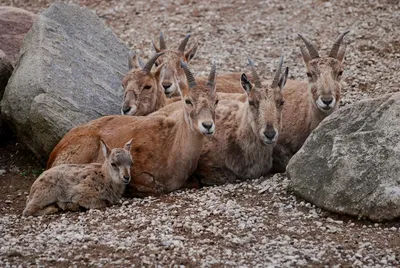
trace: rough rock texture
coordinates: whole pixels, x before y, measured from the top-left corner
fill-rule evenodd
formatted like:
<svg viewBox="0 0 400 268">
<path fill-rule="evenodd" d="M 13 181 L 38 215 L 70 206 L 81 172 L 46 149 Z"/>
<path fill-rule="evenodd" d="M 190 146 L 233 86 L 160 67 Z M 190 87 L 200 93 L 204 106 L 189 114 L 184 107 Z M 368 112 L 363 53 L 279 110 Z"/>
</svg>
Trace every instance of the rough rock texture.
<svg viewBox="0 0 400 268">
<path fill-rule="evenodd" d="M 375 221 L 390 220 L 400 217 L 400 93 L 392 95 L 386 95 L 380 98 L 365 100 L 348 107 L 341 109 L 325 120 L 321 124 L 311 135 L 302 148 L 290 161 L 287 169 L 288 175 L 291 179 L 291 187 L 296 194 L 320 207 L 333 212 L 343 213 L 356 216 L 363 216 Z"/>
<path fill-rule="evenodd" d="M 17 61 L 22 42 L 25 36 L 32 26 L 37 17 L 34 13 L 18 8 L 6 6 L 0 6 L 0 49 L 4 51 L 11 61 L 14 66 Z"/>
<path fill-rule="evenodd" d="M 104 115 L 118 114 L 123 94 L 121 83 L 122 77 L 128 70 L 127 62 L 128 50 L 118 39 L 110 29 L 106 27 L 94 13 L 85 8 L 61 3 L 55 3 L 40 16 L 25 39 L 21 51 L 21 57 L 6 89 L 1 105 L 3 114 L 22 141 L 26 143 L 39 159 L 45 161 L 48 155 L 56 144 L 67 131 L 80 124 Z"/>
<path fill-rule="evenodd" d="M 13 67 L 10 60 L 2 50 L 0 50 L 0 101 L 4 93 L 5 88 L 10 77 L 12 73 L 13 69 Z"/>
</svg>

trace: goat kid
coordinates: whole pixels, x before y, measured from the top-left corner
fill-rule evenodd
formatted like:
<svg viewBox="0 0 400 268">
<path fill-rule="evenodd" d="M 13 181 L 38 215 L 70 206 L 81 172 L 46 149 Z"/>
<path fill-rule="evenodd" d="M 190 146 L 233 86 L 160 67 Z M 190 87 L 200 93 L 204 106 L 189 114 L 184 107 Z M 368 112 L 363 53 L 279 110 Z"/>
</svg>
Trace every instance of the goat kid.
<svg viewBox="0 0 400 268">
<path fill-rule="evenodd" d="M 88 209 L 97 209 L 116 204 L 120 199 L 124 191 L 125 187 L 131 179 L 130 172 L 133 163 L 130 150 L 132 139 L 125 144 L 123 148 L 115 148 L 110 150 L 104 142 L 100 141 L 103 154 L 105 159 L 103 164 L 94 163 L 88 164 L 67 164 L 54 167 L 44 172 L 32 185 L 26 207 L 22 214 L 25 216 L 34 216 L 55 213 L 61 210 L 79 211 L 81 208 Z"/>
</svg>

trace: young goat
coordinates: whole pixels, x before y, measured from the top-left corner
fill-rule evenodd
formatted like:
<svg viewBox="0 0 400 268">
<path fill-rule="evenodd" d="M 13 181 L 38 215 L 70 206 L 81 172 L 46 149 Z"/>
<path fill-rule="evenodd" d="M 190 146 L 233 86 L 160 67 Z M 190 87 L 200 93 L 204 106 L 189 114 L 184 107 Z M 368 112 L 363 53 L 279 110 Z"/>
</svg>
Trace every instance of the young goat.
<svg viewBox="0 0 400 268">
<path fill-rule="evenodd" d="M 164 75 L 162 81 L 162 86 L 166 95 L 170 97 L 175 96 L 180 96 L 180 95 L 177 89 L 178 85 L 181 89 L 184 85 L 186 80 L 185 74 L 182 68 L 180 68 L 180 62 L 182 61 L 188 63 L 193 59 L 196 53 L 198 48 L 197 42 L 189 51 L 185 52 L 185 50 L 191 35 L 189 34 L 185 37 L 176 50 L 168 49 L 165 42 L 163 33 L 160 31 L 160 41 L 159 39 L 160 46 L 158 47 L 152 42 L 153 49 L 158 53 L 162 52 L 164 54 L 159 57 L 155 63 L 157 67 L 165 63 L 165 70 Z M 175 78 L 177 78 L 178 83 L 182 83 L 180 85 L 177 84 Z"/>
<path fill-rule="evenodd" d="M 23 216 L 33 216 L 55 213 L 61 210 L 79 211 L 80 208 L 89 209 L 95 209 L 102 208 L 117 203 L 123 194 L 125 187 L 131 179 L 130 170 L 133 162 L 130 152 L 131 140 L 125 144 L 124 148 L 117 148 L 110 150 L 102 140 L 101 145 L 105 160 L 103 164 L 93 163 L 84 165 L 68 164 L 54 167 L 46 171 L 33 183 L 25 210 L 23 212 Z"/>
<path fill-rule="evenodd" d="M 281 57 L 275 76 L 271 85 L 262 84 L 254 66 L 253 61 L 249 59 L 251 69 L 254 82 L 252 85 L 244 72 L 241 77 L 241 85 L 247 94 L 247 100 L 243 102 L 239 100 L 220 100 L 216 112 L 217 123 L 218 129 L 215 135 L 206 141 L 203 148 L 194 177 L 199 180 L 201 184 L 212 185 L 241 180 L 256 178 L 268 173 L 272 165 L 272 157 L 273 147 L 279 135 L 281 127 L 281 114 L 284 102 L 282 93 L 288 74 L 288 67 L 280 76 L 283 63 L 283 57 Z"/>
<path fill-rule="evenodd" d="M 186 75 L 188 84 L 187 90 L 181 92 L 182 98 L 180 102 L 182 108 L 171 117 L 157 116 L 148 117 L 106 116 L 77 127 L 68 132 L 53 150 L 48 161 L 48 168 L 62 164 L 71 163 L 85 163 L 101 161 L 97 144 L 100 139 L 104 140 L 112 148 L 121 146 L 121 140 L 128 138 L 134 138 L 135 142 L 132 146 L 131 152 L 135 160 L 135 168 L 131 169 L 132 179 L 130 185 L 131 195 L 136 196 L 156 195 L 173 191 L 180 188 L 194 171 L 204 143 L 204 136 L 213 135 L 215 128 L 215 110 L 217 99 L 215 92 L 215 84 L 216 66 L 212 66 L 209 81 L 206 86 L 198 86 L 195 81 L 186 64 L 181 63 Z"/>
<path fill-rule="evenodd" d="M 302 45 L 301 52 L 307 69 L 308 82 L 289 80 L 285 88 L 284 95 L 286 103 L 282 112 L 283 120 L 282 132 L 274 149 L 274 162 L 272 172 L 284 172 L 291 157 L 300 149 L 307 138 L 310 134 L 320 123 L 325 118 L 333 112 L 338 109 L 341 95 L 341 87 L 340 82 L 343 71 L 343 62 L 346 46 L 341 46 L 344 36 L 350 31 L 346 31 L 338 36 L 328 56 L 320 57 L 313 44 L 306 38 L 301 35 L 299 35 L 307 47 L 307 51 Z"/>
</svg>

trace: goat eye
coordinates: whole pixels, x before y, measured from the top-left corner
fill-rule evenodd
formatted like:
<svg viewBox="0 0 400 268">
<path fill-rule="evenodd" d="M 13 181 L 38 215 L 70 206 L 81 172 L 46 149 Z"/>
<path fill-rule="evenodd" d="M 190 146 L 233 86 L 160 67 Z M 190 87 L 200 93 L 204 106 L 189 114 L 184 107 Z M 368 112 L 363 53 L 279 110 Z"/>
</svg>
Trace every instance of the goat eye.
<svg viewBox="0 0 400 268">
<path fill-rule="evenodd" d="M 285 101 L 283 100 L 281 101 L 280 101 L 279 105 L 282 106 L 284 105 Z"/>
<path fill-rule="evenodd" d="M 340 71 L 339 73 L 338 71 L 338 76 L 342 76 L 343 72 L 344 71 Z"/>
<path fill-rule="evenodd" d="M 160 65 L 156 62 L 155 61 L 155 66 L 158 67 Z"/>
<path fill-rule="evenodd" d="M 116 168 L 118 166 L 114 163 L 111 163 L 112 167 Z"/>
<path fill-rule="evenodd" d="M 255 106 L 255 102 L 254 101 L 250 101 L 249 99 L 249 105 L 254 106 Z"/>
<path fill-rule="evenodd" d="M 188 105 L 192 105 L 192 103 L 189 99 L 185 99 L 185 103 Z"/>
<path fill-rule="evenodd" d="M 311 72 L 310 74 L 308 71 L 307 76 L 308 78 L 312 78 Z"/>
<path fill-rule="evenodd" d="M 144 85 L 144 90 L 147 90 L 151 88 L 151 86 L 147 86 L 149 85 L 145 86 Z"/>
<path fill-rule="evenodd" d="M 215 104 L 216 106 L 219 102 L 218 98 L 215 102 Z"/>
</svg>

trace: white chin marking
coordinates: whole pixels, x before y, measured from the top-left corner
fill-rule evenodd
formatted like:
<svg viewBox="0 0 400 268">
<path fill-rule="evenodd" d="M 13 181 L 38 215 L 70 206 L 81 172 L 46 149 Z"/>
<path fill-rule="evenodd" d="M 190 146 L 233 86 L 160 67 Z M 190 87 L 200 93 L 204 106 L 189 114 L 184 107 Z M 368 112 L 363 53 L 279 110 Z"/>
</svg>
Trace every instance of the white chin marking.
<svg viewBox="0 0 400 268">
<path fill-rule="evenodd" d="M 215 124 L 213 124 L 211 128 L 209 129 L 211 130 L 206 129 L 201 123 L 198 123 L 198 127 L 201 133 L 211 135 L 209 134 L 213 134 L 215 130 Z"/>
<path fill-rule="evenodd" d="M 172 94 L 175 90 L 176 88 L 175 84 L 172 84 L 169 88 L 165 90 L 165 94 L 170 95 L 168 94 Z"/>
<path fill-rule="evenodd" d="M 317 107 L 323 112 L 331 112 L 333 108 L 334 108 L 336 103 L 336 99 L 333 99 L 331 103 L 328 105 L 327 105 L 322 101 L 321 97 L 319 97 L 316 102 Z"/>
</svg>

